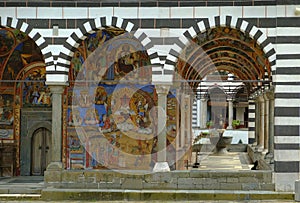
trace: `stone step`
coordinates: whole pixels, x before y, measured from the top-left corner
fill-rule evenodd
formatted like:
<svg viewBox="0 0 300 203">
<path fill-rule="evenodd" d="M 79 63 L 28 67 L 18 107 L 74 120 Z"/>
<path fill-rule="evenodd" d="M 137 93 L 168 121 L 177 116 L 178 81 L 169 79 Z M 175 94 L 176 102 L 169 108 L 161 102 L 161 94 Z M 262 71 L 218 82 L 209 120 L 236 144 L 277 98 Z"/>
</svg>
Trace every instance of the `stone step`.
<svg viewBox="0 0 300 203">
<path fill-rule="evenodd" d="M 0 194 L 41 194 L 42 189 L 44 188 L 43 186 L 33 185 L 24 184 L 22 185 L 15 185 L 11 184 L 9 185 L 0 185 Z"/>
<path fill-rule="evenodd" d="M 15 200 L 20 201 L 26 201 L 24 200 L 30 201 L 41 200 L 41 194 L 0 194 L 0 202 L 5 201 L 11 201 Z"/>
<path fill-rule="evenodd" d="M 259 191 L 247 191 L 225 190 L 131 190 L 109 189 L 63 189 L 47 188 L 42 190 L 42 194 L 41 198 L 46 201 L 51 200 L 57 201 L 62 200 L 99 200 L 105 201 L 109 200 L 128 201 L 150 201 L 154 200 L 171 201 L 182 201 L 205 200 L 234 200 L 238 201 L 253 200 L 278 200 L 278 202 L 282 202 L 284 200 L 294 200 L 294 193 L 292 192 Z"/>
</svg>

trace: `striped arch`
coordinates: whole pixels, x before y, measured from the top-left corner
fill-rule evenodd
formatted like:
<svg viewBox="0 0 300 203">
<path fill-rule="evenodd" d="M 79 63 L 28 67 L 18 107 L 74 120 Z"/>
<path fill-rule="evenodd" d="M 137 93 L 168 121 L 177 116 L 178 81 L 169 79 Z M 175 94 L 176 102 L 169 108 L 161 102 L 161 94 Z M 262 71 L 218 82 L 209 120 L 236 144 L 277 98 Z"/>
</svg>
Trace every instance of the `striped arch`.
<svg viewBox="0 0 300 203">
<path fill-rule="evenodd" d="M 165 70 L 173 71 L 173 73 L 169 73 L 174 75 L 174 69 L 177 61 L 180 54 L 186 46 L 190 45 L 192 39 L 194 39 L 200 33 L 206 32 L 207 30 L 218 27 L 228 27 L 233 28 L 239 30 L 244 33 L 248 34 L 251 38 L 255 40 L 256 42 L 262 49 L 269 61 L 271 68 L 272 75 L 275 75 L 276 67 L 276 55 L 274 47 L 266 35 L 255 26 L 248 22 L 240 18 L 236 18 L 231 16 L 216 16 L 213 18 L 208 18 L 201 21 L 192 26 L 184 32 L 182 36 L 179 37 L 179 42 L 175 43 L 167 56 L 165 64 L 163 68 Z M 249 121 L 248 125 L 249 135 L 249 142 L 252 143 L 255 138 L 255 104 L 253 100 L 249 100 Z M 263 77 L 268 78 L 268 74 Z M 196 123 L 194 120 L 194 124 Z"/>
<path fill-rule="evenodd" d="M 124 19 L 114 16 L 105 16 L 103 17 L 96 18 L 88 21 L 79 26 L 76 31 L 72 33 L 72 35 L 68 38 L 64 44 L 64 52 L 59 54 L 57 62 L 56 67 L 52 72 L 57 73 L 61 75 L 65 75 L 66 81 L 67 83 L 68 79 L 68 74 L 72 58 L 76 50 L 82 41 L 85 40 L 88 34 L 94 31 L 96 31 L 107 26 L 111 26 L 121 28 L 128 32 L 132 32 L 134 37 L 141 42 L 141 43 L 145 48 L 150 58 L 151 64 L 159 64 L 160 62 L 157 53 L 152 53 L 147 51 L 153 46 L 149 37 L 145 33 L 138 30 L 138 26 L 132 23 L 127 20 L 122 20 Z M 52 78 L 55 79 L 55 77 Z"/>
<path fill-rule="evenodd" d="M 195 38 L 200 33 L 202 33 L 210 29 L 218 27 L 228 27 L 236 29 L 241 31 L 241 32 L 249 34 L 249 36 L 257 42 L 263 50 L 270 63 L 272 74 L 274 76 L 276 69 L 276 55 L 274 47 L 266 35 L 255 26 L 248 22 L 240 18 L 236 18 L 231 16 L 216 16 L 213 18 L 206 18 L 192 26 L 188 29 L 179 37 L 179 41 L 174 44 L 167 57 L 163 69 L 168 71 L 171 74 L 173 74 L 176 63 L 180 54 L 186 46 L 191 45 L 191 40 Z"/>
<path fill-rule="evenodd" d="M 11 17 L 4 17 L 4 19 L 1 18 L 1 15 L 0 18 L 1 26 L 16 29 L 21 31 L 28 35 L 31 39 L 35 41 L 36 45 L 40 48 L 42 55 L 43 53 L 46 68 L 46 72 L 47 71 L 54 69 L 54 61 L 53 57 L 52 52 L 48 51 L 48 44 L 45 39 L 44 39 L 40 33 L 33 29 L 33 26 L 30 25 L 21 20 L 16 19 Z"/>
</svg>

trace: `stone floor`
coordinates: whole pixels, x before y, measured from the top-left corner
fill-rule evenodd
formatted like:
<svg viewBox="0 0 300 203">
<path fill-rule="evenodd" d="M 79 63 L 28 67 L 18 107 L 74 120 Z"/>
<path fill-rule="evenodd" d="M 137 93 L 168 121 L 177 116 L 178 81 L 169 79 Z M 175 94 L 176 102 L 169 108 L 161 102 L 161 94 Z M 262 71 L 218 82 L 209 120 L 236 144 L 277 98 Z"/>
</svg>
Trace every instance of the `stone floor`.
<svg viewBox="0 0 300 203">
<path fill-rule="evenodd" d="M 129 201 L 130 202 L 137 203 L 150 203 L 148 202 L 155 203 L 172 203 L 176 202 L 187 203 L 288 203 L 295 202 L 292 200 L 252 200 L 244 201 L 246 200 L 241 201 L 237 201 L 221 200 L 207 200 L 203 201 L 199 200 L 201 201 Z M 84 201 L 80 200 L 82 201 L 51 201 L 51 203 L 73 203 L 92 202 L 90 201 Z M 129 202 L 128 201 L 91 201 L 94 203 L 127 203 Z M 21 201 L 23 203 L 32 203 L 30 202 L 39 203 L 49 203 L 49 201 L 41 201 L 35 200 L 33 201 Z M 0 201 L 2 203 L 20 203 L 20 201 L 4 201 Z"/>
<path fill-rule="evenodd" d="M 199 164 L 198 169 L 199 170 L 250 170 L 253 166 L 253 164 L 250 159 L 247 153 L 245 152 L 228 152 L 227 154 L 219 155 L 216 154 L 212 152 L 200 152 L 197 159 Z M 196 153 L 194 152 L 192 156 L 192 164 L 196 162 Z"/>
</svg>

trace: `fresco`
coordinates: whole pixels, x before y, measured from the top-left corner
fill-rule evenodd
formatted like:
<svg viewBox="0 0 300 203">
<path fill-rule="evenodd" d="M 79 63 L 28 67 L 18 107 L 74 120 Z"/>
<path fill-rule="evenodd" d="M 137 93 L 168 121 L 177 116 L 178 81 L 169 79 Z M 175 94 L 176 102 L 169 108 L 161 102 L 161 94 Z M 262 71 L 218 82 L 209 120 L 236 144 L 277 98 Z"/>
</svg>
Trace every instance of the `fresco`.
<svg viewBox="0 0 300 203">
<path fill-rule="evenodd" d="M 0 28 L 0 86 L 0 139 L 18 139 L 18 135 L 20 127 L 20 114 L 15 112 L 20 112 L 20 108 L 28 106 L 37 107 L 41 105 L 46 106 L 50 105 L 50 96 L 48 90 L 44 84 L 45 78 L 45 66 L 43 56 L 40 50 L 33 40 L 24 33 L 18 30 L 10 28 Z M 21 80 L 27 81 L 29 82 L 23 82 Z M 18 80 L 21 82 L 15 82 Z"/>
<path fill-rule="evenodd" d="M 32 68 L 28 71 L 25 68 L 25 70 L 21 72 L 20 77 L 23 77 L 22 82 L 18 83 L 17 86 L 17 95 L 22 95 L 19 97 L 17 97 L 15 102 L 18 104 L 20 103 L 22 107 L 47 107 L 51 106 L 51 93 L 49 88 L 46 84 L 45 86 L 46 75 L 46 71 L 44 67 L 37 66 Z"/>
<path fill-rule="evenodd" d="M 1 94 L 0 97 L 0 124 L 8 125 L 12 125 L 13 123 L 13 104 L 13 95 L 7 94 Z"/>
<path fill-rule="evenodd" d="M 257 42 L 248 35 L 236 29 L 227 27 L 217 27 L 198 34 L 193 40 L 194 43 L 192 43 L 182 51 L 180 58 L 176 65 L 176 70 L 184 79 L 199 80 L 216 70 L 221 70 L 231 72 L 233 73 L 242 80 L 255 80 L 258 78 L 263 78 L 267 75 L 270 77 L 271 68 L 268 59 L 261 48 L 259 46 Z M 192 88 L 196 88 L 198 84 L 197 82 L 189 84 Z M 268 74 L 265 74 L 265 69 L 266 71 Z"/>
<path fill-rule="evenodd" d="M 130 37 L 120 29 L 114 28 L 115 29 L 109 28 L 103 29 L 91 34 L 87 38 L 76 51 L 71 61 L 71 67 L 69 77 L 71 82 L 75 82 L 75 80 L 82 80 L 83 78 L 95 81 L 118 81 L 124 77 L 127 74 L 133 71 L 141 68 L 140 74 L 135 74 L 135 79 L 148 79 L 152 69 L 142 68 L 151 64 L 145 49 L 142 46 L 139 41 Z M 81 75 L 77 73 L 84 69 Z"/>
<path fill-rule="evenodd" d="M 67 169 L 80 169 L 84 168 L 103 169 L 107 168 L 126 169 L 134 167 L 134 169 L 149 169 L 154 166 L 157 159 L 155 153 L 157 150 L 157 112 L 154 110 L 157 105 L 157 96 L 155 88 L 151 83 L 151 71 L 150 60 L 144 47 L 135 39 L 123 30 L 115 28 L 107 28 L 98 31 L 88 36 L 86 40 L 76 50 L 71 63 L 71 68 L 69 76 L 71 79 L 67 94 L 67 117 L 67 138 L 68 142 L 67 151 Z M 175 117 L 176 105 L 175 97 L 170 96 L 170 101 L 168 110 L 169 114 L 168 131 L 168 150 L 170 154 L 175 155 L 175 146 L 172 142 L 176 135 L 176 121 Z M 79 139 L 82 147 L 78 150 L 74 149 L 74 143 L 78 143 Z M 170 162 L 175 162 L 175 156 L 168 156 Z"/>
</svg>

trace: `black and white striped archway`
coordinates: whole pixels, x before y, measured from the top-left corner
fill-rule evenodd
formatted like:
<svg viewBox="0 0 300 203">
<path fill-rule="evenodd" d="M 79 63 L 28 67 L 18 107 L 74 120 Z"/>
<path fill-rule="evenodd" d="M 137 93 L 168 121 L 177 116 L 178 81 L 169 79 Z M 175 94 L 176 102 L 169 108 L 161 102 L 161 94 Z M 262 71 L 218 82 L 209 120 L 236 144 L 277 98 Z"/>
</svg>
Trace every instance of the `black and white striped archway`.
<svg viewBox="0 0 300 203">
<path fill-rule="evenodd" d="M 157 53 L 150 50 L 153 45 L 149 37 L 143 32 L 139 31 L 137 26 L 129 21 L 115 16 L 105 16 L 89 20 L 79 26 L 75 32 L 73 32 L 71 36 L 67 39 L 63 46 L 64 46 L 65 51 L 60 53 L 57 60 L 56 69 L 52 72 L 46 72 L 49 74 L 57 74 L 64 75 L 65 81 L 63 82 L 68 82 L 68 74 L 70 66 L 71 61 L 74 54 L 80 43 L 86 38 L 89 33 L 93 32 L 105 27 L 110 26 L 120 28 L 126 31 L 131 33 L 145 48 L 147 52 L 149 57 L 150 57 L 151 65 L 161 66 L 160 60 Z"/>
<path fill-rule="evenodd" d="M 276 67 L 276 53 L 273 45 L 265 34 L 257 27 L 246 21 L 241 18 L 237 18 L 230 16 L 216 16 L 212 18 L 207 18 L 200 21 L 196 23 L 184 32 L 177 42 L 175 42 L 172 48 L 166 58 L 165 64 L 162 68 L 161 72 L 165 75 L 173 75 L 175 70 L 176 64 L 179 58 L 185 47 L 189 46 L 196 37 L 200 34 L 212 29 L 220 27 L 226 27 L 230 28 L 235 29 L 245 34 L 255 41 L 259 47 L 263 52 L 269 63 L 270 70 L 264 70 L 265 74 L 269 73 L 269 75 L 262 76 L 259 80 L 263 80 L 266 78 L 272 78 L 272 75 L 275 75 Z M 248 115 L 248 119 L 249 140 L 253 141 L 255 137 L 255 101 L 249 97 Z M 194 120 L 197 119 L 197 107 L 194 106 L 193 109 L 194 110 L 193 115 Z M 197 123 L 197 121 L 193 121 L 193 125 Z"/>
<path fill-rule="evenodd" d="M 16 19 L 17 18 L 7 17 L 8 16 L 2 17 L 0 13 L 0 22 L 4 22 L 6 23 L 1 23 L 1 26 L 16 29 L 21 31 L 28 35 L 36 44 L 40 49 L 44 57 L 45 67 L 46 67 L 46 71 L 51 71 L 55 69 L 53 55 L 51 51 L 50 52 L 48 48 L 48 44 L 46 41 L 38 31 L 36 31 L 32 25 L 28 24 L 22 20 Z"/>
</svg>

